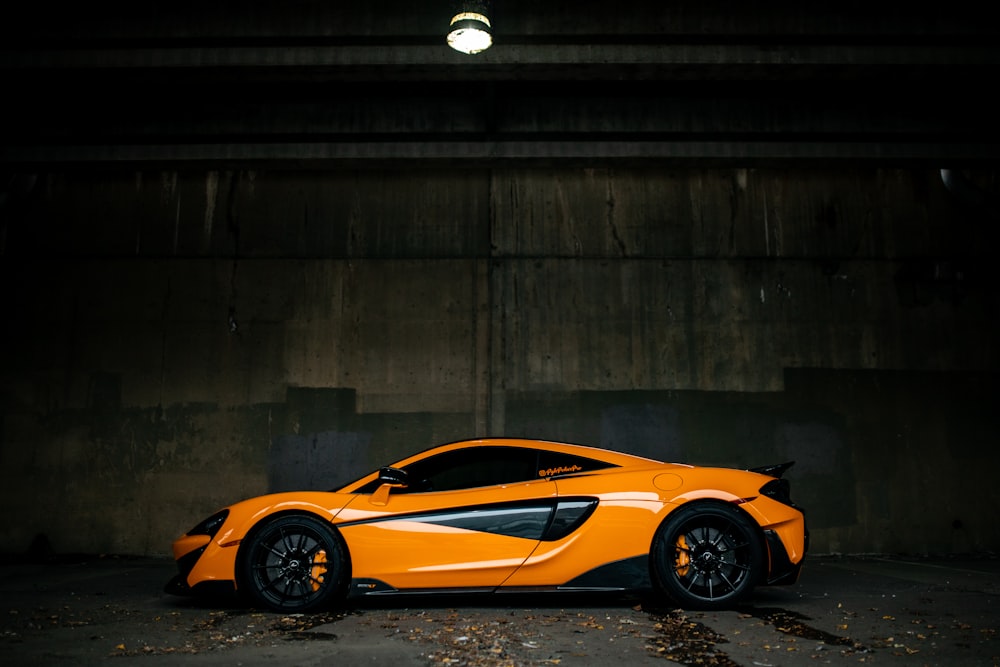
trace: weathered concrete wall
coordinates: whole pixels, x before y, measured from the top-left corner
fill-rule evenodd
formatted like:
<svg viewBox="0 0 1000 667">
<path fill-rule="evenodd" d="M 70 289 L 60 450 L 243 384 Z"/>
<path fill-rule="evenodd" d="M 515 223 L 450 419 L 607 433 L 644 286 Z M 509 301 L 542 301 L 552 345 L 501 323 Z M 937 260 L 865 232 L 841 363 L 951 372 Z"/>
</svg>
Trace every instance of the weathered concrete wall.
<svg viewBox="0 0 1000 667">
<path fill-rule="evenodd" d="M 628 392 L 523 392 L 507 395 L 508 433 L 595 443 L 652 457 L 702 464 L 747 467 L 789 460 L 798 461 L 789 474 L 797 501 L 806 507 L 815 548 L 820 552 L 915 553 L 964 553 L 991 550 L 996 542 L 995 513 L 1000 497 L 995 484 L 996 373 L 880 371 L 798 369 L 786 371 L 784 390 L 773 392 L 636 391 Z"/>
<path fill-rule="evenodd" d="M 817 552 L 970 551 L 1000 548 L 1000 530 L 989 518 L 1000 505 L 1000 493 L 986 476 L 1000 462 L 995 447 L 1000 305 L 988 255 L 996 219 L 956 202 L 934 171 L 848 170 L 823 171 L 516 170 L 307 172 L 71 173 L 43 175 L 28 195 L 1 208 L 4 323 L 0 397 L 0 494 L 10 517 L 0 528 L 0 551 L 21 551 L 42 531 L 57 550 L 164 554 L 170 539 L 222 503 L 269 490 L 330 487 L 384 462 L 441 441 L 492 433 L 559 438 L 696 463 L 755 465 L 791 458 L 800 461 L 789 475 L 809 513 Z M 982 183 L 995 186 L 995 174 L 975 174 Z"/>
</svg>

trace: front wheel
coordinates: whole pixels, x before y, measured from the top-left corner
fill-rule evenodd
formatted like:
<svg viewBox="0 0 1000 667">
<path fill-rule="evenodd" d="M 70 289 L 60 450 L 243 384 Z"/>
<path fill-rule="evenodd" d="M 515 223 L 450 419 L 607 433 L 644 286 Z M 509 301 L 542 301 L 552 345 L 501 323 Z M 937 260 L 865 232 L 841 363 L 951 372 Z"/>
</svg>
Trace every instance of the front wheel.
<svg viewBox="0 0 1000 667">
<path fill-rule="evenodd" d="M 765 555 L 757 531 L 748 518 L 736 508 L 717 503 L 693 503 L 675 510 L 659 529 L 652 545 L 652 565 L 656 580 L 662 592 L 684 608 L 697 609 L 722 609 L 749 595 L 758 580 L 764 564 Z"/>
<path fill-rule="evenodd" d="M 297 613 L 311 611 L 331 604 L 342 594 L 346 561 L 342 541 L 332 527 L 312 516 L 286 515 L 268 522 L 253 534 L 240 553 L 240 583 L 253 600 L 272 610 L 284 613 Z"/>
</svg>

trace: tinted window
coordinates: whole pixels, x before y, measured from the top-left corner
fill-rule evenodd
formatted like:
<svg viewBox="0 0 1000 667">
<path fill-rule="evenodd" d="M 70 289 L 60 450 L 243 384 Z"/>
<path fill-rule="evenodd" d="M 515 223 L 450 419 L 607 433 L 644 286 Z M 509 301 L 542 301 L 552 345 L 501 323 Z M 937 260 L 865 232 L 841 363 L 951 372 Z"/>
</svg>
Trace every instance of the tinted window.
<svg viewBox="0 0 1000 667">
<path fill-rule="evenodd" d="M 609 468 L 617 466 L 606 462 L 579 456 L 554 452 L 540 452 L 539 469 L 536 473 L 539 477 L 552 477 L 569 474 L 580 473 Z"/>
<path fill-rule="evenodd" d="M 409 487 L 397 491 L 410 493 L 454 490 L 514 483 L 603 469 L 616 466 L 605 462 L 580 456 L 524 448 L 496 446 L 480 446 L 446 452 L 405 466 L 410 479 Z M 372 493 L 382 484 L 376 480 L 367 484 L 356 492 L 367 494 Z"/>
<path fill-rule="evenodd" d="M 528 449 L 508 447 L 474 447 L 447 452 L 418 462 L 406 467 L 411 483 L 408 491 L 414 492 L 443 491 L 488 486 L 532 480 L 536 478 L 537 472 L 538 452 Z"/>
</svg>

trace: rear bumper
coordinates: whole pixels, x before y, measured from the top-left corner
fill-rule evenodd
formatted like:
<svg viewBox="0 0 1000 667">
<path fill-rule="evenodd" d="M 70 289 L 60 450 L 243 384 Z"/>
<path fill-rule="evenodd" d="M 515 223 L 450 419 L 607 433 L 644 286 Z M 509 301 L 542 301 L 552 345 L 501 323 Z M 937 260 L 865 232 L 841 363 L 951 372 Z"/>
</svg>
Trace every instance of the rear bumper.
<svg viewBox="0 0 1000 667">
<path fill-rule="evenodd" d="M 764 530 L 769 558 L 769 567 L 765 582 L 766 585 L 788 585 L 796 583 L 800 574 L 804 560 L 804 555 L 808 548 L 809 537 L 808 530 L 804 531 L 804 548 L 802 556 L 797 561 L 793 563 L 785 546 L 779 534 L 773 530 Z"/>
</svg>

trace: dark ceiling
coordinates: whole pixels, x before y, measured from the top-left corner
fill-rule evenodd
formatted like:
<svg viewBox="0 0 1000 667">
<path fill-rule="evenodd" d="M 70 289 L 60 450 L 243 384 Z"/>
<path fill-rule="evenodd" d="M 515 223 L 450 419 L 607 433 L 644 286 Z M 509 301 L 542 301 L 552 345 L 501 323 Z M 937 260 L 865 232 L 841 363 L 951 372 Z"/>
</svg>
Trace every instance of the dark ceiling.
<svg viewBox="0 0 1000 667">
<path fill-rule="evenodd" d="M 864 164 L 948 167 L 993 166 L 1000 153 L 996 91 L 1000 61 L 1000 32 L 987 3 L 939 3 L 935 9 L 896 2 L 851 3 L 680 1 L 610 2 L 498 0 L 494 5 L 495 47 L 474 57 L 451 51 L 443 42 L 451 7 L 450 2 L 215 1 L 117 4 L 79 3 L 71 9 L 42 3 L 6 10 L 0 29 L 0 64 L 4 85 L 0 166 L 5 171 L 125 165 L 160 166 L 199 165 L 303 167 L 405 165 L 677 165 Z"/>
</svg>

